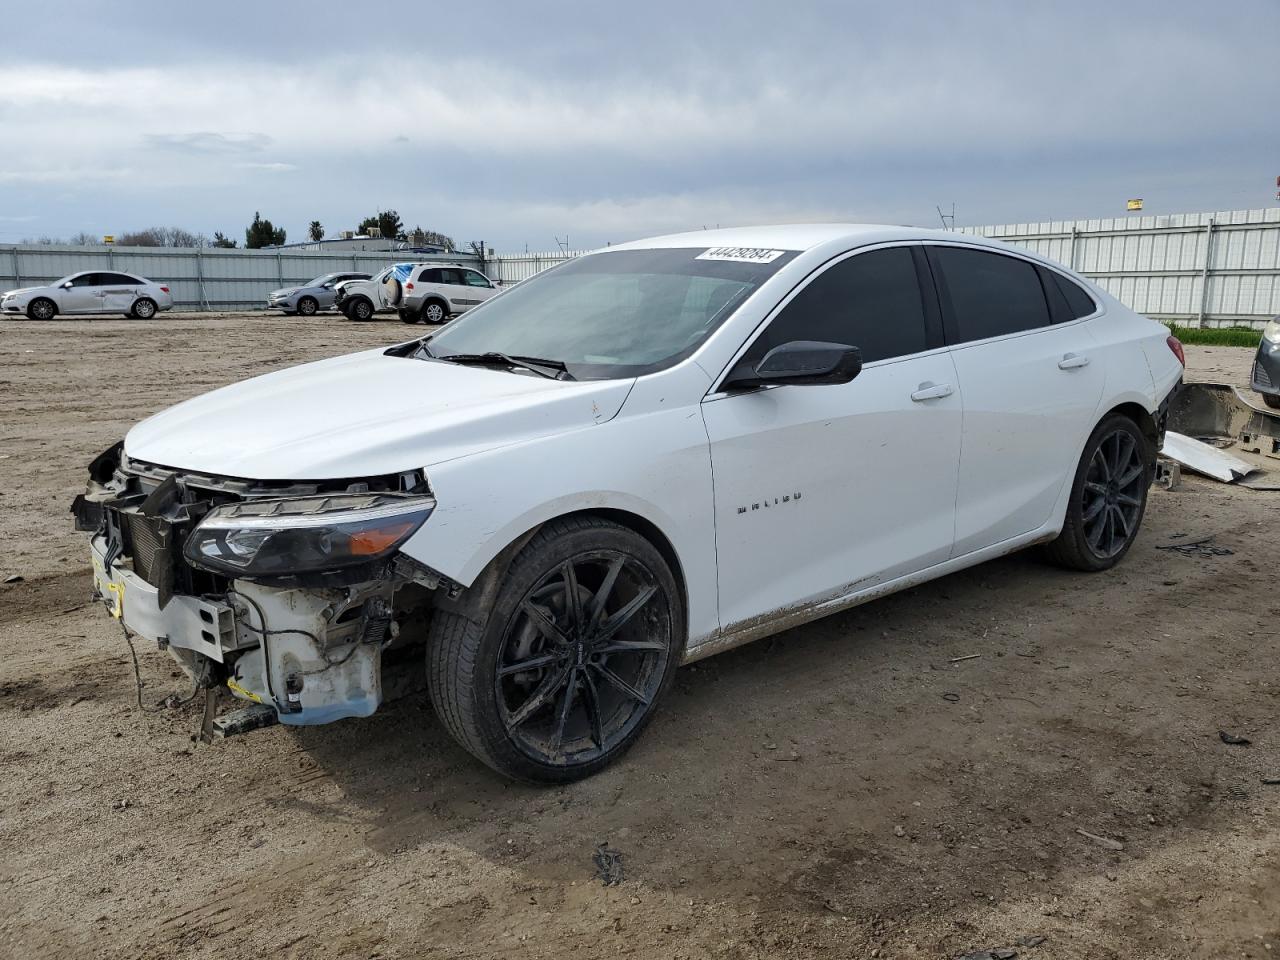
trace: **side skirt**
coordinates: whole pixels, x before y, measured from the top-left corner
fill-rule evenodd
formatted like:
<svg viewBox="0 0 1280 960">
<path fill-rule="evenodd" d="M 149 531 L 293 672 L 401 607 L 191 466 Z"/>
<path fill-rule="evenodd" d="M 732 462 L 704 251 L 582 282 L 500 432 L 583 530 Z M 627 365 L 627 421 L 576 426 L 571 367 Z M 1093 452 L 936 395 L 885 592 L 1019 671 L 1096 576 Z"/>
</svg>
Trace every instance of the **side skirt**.
<svg viewBox="0 0 1280 960">
<path fill-rule="evenodd" d="M 882 583 L 865 586 L 865 580 L 852 584 L 826 599 L 808 601 L 778 610 L 731 626 L 718 637 L 709 639 L 687 649 L 681 663 L 688 664 L 862 604 L 1017 551 L 1032 545 L 1056 539 L 1062 525 L 1060 518 L 1056 524 L 1051 523 L 1031 532 Z"/>
</svg>

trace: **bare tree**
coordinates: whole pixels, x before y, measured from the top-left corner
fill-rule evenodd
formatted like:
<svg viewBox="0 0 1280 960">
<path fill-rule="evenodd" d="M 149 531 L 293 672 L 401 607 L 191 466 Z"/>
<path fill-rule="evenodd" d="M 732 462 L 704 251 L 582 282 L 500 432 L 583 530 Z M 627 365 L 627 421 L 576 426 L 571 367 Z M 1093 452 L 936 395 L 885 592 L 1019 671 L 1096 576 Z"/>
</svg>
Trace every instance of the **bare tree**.
<svg viewBox="0 0 1280 960">
<path fill-rule="evenodd" d="M 203 247 L 208 245 L 208 238 L 202 234 L 197 233 L 178 227 L 167 227 L 153 226 L 141 230 L 126 232 L 117 235 L 116 241 L 119 245 L 151 247 Z"/>
</svg>

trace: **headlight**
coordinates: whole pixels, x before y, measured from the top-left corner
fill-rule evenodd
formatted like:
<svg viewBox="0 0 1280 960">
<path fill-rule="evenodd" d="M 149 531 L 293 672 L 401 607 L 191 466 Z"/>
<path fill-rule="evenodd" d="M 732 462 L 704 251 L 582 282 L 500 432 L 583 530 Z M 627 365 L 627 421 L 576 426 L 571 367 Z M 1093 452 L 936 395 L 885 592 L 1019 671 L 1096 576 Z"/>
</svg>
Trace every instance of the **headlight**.
<svg viewBox="0 0 1280 960">
<path fill-rule="evenodd" d="M 420 527 L 434 509 L 435 501 L 430 497 L 389 494 L 333 494 L 270 500 L 252 500 L 218 507 L 209 512 L 187 539 L 183 555 L 195 566 L 235 576 L 286 576 L 299 573 L 335 570 L 383 559 L 392 553 Z"/>
<path fill-rule="evenodd" d="M 1263 338 L 1268 342 L 1274 345 L 1280 345 L 1280 317 L 1276 317 L 1269 321 L 1265 326 L 1263 332 Z"/>
</svg>

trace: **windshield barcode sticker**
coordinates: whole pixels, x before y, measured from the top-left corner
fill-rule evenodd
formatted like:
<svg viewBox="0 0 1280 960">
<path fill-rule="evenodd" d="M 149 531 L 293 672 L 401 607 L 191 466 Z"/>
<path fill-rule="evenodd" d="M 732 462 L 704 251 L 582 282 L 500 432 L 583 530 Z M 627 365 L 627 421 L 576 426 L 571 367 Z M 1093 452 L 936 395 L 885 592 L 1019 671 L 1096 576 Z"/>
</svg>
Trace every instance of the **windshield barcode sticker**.
<svg viewBox="0 0 1280 960">
<path fill-rule="evenodd" d="M 767 264 L 783 255 L 785 251 L 759 248 L 729 247 L 709 248 L 694 259 L 756 263 Z"/>
</svg>

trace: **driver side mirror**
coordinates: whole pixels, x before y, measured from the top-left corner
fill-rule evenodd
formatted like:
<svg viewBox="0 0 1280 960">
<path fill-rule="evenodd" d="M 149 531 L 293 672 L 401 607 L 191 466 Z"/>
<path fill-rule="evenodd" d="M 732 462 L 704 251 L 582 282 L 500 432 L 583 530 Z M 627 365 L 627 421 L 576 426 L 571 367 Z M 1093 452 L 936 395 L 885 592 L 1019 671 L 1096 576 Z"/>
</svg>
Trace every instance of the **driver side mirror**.
<svg viewBox="0 0 1280 960">
<path fill-rule="evenodd" d="M 862 360 L 859 348 L 845 344 L 811 341 L 792 341 L 775 346 L 754 366 L 745 361 L 738 365 L 724 384 L 724 390 L 744 390 L 774 384 L 815 385 L 848 383 L 862 371 Z"/>
<path fill-rule="evenodd" d="M 71 289 L 73 286 L 73 281 L 69 280 L 62 284 L 62 289 Z"/>
</svg>

